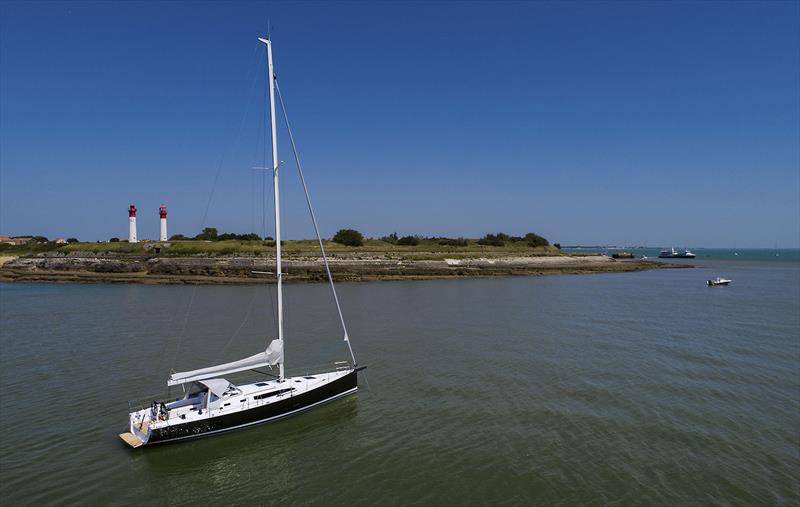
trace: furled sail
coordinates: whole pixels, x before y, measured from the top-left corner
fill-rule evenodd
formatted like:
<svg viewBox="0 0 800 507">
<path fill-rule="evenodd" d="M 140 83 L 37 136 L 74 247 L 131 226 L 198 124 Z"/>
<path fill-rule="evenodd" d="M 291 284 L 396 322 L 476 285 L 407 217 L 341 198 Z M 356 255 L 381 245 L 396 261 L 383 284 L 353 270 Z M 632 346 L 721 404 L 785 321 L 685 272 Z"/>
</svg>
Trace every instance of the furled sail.
<svg viewBox="0 0 800 507">
<path fill-rule="evenodd" d="M 172 374 L 167 381 L 168 386 L 177 385 L 195 381 L 219 377 L 231 373 L 248 370 L 260 367 L 283 363 L 283 341 L 275 339 L 271 342 L 266 351 L 235 361 L 205 368 Z"/>
</svg>

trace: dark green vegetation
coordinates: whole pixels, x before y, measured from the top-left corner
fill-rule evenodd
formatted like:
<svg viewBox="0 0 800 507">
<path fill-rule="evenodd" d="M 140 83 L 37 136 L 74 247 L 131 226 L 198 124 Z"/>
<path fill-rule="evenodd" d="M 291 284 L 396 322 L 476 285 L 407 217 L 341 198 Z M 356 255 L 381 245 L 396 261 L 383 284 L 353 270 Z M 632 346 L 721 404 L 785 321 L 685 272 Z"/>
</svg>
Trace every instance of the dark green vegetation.
<svg viewBox="0 0 800 507">
<path fill-rule="evenodd" d="M 420 241 L 416 236 L 407 236 L 400 238 L 397 242 L 398 245 L 405 246 L 415 246 L 419 245 Z"/>
<path fill-rule="evenodd" d="M 456 239 L 441 237 L 443 238 L 436 238 L 439 245 L 448 246 L 467 246 L 468 240 L 462 237 L 456 238 Z"/>
<path fill-rule="evenodd" d="M 170 241 L 184 241 L 188 240 L 211 241 L 226 241 L 230 240 L 249 241 L 259 241 L 262 239 L 258 234 L 254 233 L 239 234 L 233 233 L 227 233 L 219 234 L 217 229 L 212 227 L 208 227 L 203 229 L 200 233 L 193 237 L 188 237 L 182 234 L 176 234 L 170 237 Z M 266 240 L 272 240 L 272 237 L 267 237 Z"/>
<path fill-rule="evenodd" d="M 334 242 L 339 243 L 343 245 L 357 247 L 363 246 L 364 239 L 362 234 L 356 230 L 350 229 L 341 229 L 334 235 L 333 240 Z"/>
<path fill-rule="evenodd" d="M 510 236 L 504 233 L 498 233 L 496 234 L 488 234 L 479 240 L 478 241 L 479 244 L 493 246 L 503 246 L 507 243 L 518 243 L 525 242 L 528 246 L 535 247 L 542 247 L 549 246 L 548 240 L 534 233 L 527 233 L 524 237 L 514 236 Z"/>
<path fill-rule="evenodd" d="M 20 245 L 0 244 L 0 254 L 22 255 L 46 252 L 56 250 L 64 246 L 64 245 L 53 242 L 43 242 L 29 241 L 28 243 Z"/>
<path fill-rule="evenodd" d="M 332 253 L 388 253 L 396 252 L 416 258 L 438 258 L 443 255 L 451 256 L 461 254 L 466 255 L 517 254 L 552 255 L 558 253 L 558 246 L 549 246 L 548 240 L 532 233 L 519 238 L 502 233 L 488 234 L 479 239 L 413 236 L 399 237 L 394 233 L 379 239 L 364 238 L 360 232 L 352 229 L 342 229 L 329 241 L 324 241 L 325 248 Z M 136 254 L 170 256 L 193 255 L 274 254 L 275 241 L 271 238 L 262 241 L 255 233 L 248 234 L 220 233 L 214 228 L 206 228 L 193 238 L 178 234 L 173 235 L 168 242 L 145 241 L 130 243 L 115 237 L 106 242 L 78 242 L 76 238 L 69 238 L 67 245 L 48 242 L 31 241 L 23 245 L 0 244 L 0 253 L 15 255 L 26 255 L 54 251 L 66 253 L 75 252 Z M 320 248 L 316 240 L 282 240 L 285 254 L 317 254 Z"/>
</svg>

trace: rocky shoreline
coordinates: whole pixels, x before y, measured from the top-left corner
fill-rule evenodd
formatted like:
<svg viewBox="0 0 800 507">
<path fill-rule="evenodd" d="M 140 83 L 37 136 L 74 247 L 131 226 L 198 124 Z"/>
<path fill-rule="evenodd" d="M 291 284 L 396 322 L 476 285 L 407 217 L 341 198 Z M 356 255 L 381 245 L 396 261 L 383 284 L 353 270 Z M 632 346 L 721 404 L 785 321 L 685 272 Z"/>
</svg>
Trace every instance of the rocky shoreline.
<svg viewBox="0 0 800 507">
<path fill-rule="evenodd" d="M 152 256 L 72 252 L 68 254 L 52 253 L 21 257 L 5 257 L 0 268 L 0 281 L 9 282 L 117 283 L 174 284 L 239 284 L 271 282 L 275 277 L 252 272 L 275 272 L 275 256 L 253 255 L 240 255 Z M 638 260 L 617 260 L 607 256 L 535 255 L 450 256 L 420 252 L 408 255 L 378 254 L 337 254 L 329 258 L 334 280 L 341 281 L 414 280 L 487 277 L 496 276 L 527 276 L 641 271 L 651 269 L 691 267 L 687 265 Z M 293 255 L 284 259 L 285 282 L 325 282 L 324 266 L 320 258 L 312 255 Z"/>
</svg>

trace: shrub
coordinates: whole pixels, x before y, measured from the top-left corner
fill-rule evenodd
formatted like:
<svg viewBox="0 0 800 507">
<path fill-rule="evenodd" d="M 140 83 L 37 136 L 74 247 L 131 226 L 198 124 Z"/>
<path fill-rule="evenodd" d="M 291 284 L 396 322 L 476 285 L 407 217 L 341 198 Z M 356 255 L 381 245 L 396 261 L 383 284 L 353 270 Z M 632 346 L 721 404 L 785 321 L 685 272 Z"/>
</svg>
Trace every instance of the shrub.
<svg viewBox="0 0 800 507">
<path fill-rule="evenodd" d="M 202 229 L 204 230 L 193 239 L 200 240 L 208 240 L 213 241 L 218 239 L 218 232 L 216 228 L 210 227 Z"/>
<path fill-rule="evenodd" d="M 403 237 L 398 239 L 397 242 L 398 245 L 409 246 L 414 246 L 418 245 L 420 241 L 418 237 L 414 236 L 405 236 Z"/>
<path fill-rule="evenodd" d="M 80 241 L 76 238 L 73 237 L 66 239 L 67 243 L 77 243 Z"/>
<path fill-rule="evenodd" d="M 443 246 L 467 246 L 468 242 L 465 238 L 461 237 L 456 239 L 448 238 L 438 238 L 437 243 Z"/>
<path fill-rule="evenodd" d="M 532 247 L 539 247 L 548 246 L 549 244 L 548 240 L 534 233 L 527 233 L 524 238 L 528 245 Z"/>
<path fill-rule="evenodd" d="M 257 234 L 253 233 L 243 234 L 229 233 L 225 233 L 217 236 L 215 240 L 222 241 L 228 240 L 251 241 L 260 241 L 261 237 Z"/>
<path fill-rule="evenodd" d="M 504 246 L 505 242 L 500 236 L 507 238 L 509 237 L 502 233 L 496 234 L 487 234 L 482 238 L 478 240 L 478 244 L 488 246 Z"/>
<path fill-rule="evenodd" d="M 381 237 L 380 240 L 391 244 L 397 244 L 398 240 L 397 232 L 393 232 L 387 236 Z"/>
<path fill-rule="evenodd" d="M 43 236 L 37 235 L 38 236 L 33 236 L 31 240 L 32 242 L 41 243 L 47 243 L 49 239 Z"/>
<path fill-rule="evenodd" d="M 560 243 L 554 243 L 553 246 L 559 250 L 561 250 L 561 246 Z"/>
<path fill-rule="evenodd" d="M 115 237 L 113 237 L 109 239 L 109 242 L 115 243 L 120 241 L 119 238 Z"/>
<path fill-rule="evenodd" d="M 363 246 L 363 235 L 359 232 L 355 230 L 351 229 L 341 229 L 334 235 L 333 240 L 334 242 L 349 246 Z"/>
<path fill-rule="evenodd" d="M 188 240 L 189 238 L 182 234 L 175 234 L 171 236 L 170 236 L 169 240 L 172 241 Z"/>
</svg>

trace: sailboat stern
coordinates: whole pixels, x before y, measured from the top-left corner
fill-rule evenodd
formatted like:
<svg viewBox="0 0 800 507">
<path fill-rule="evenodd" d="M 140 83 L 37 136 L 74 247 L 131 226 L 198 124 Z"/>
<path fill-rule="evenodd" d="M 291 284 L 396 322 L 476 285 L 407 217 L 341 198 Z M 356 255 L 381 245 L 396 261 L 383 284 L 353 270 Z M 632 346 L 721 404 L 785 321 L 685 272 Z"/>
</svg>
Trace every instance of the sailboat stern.
<svg viewBox="0 0 800 507">
<path fill-rule="evenodd" d="M 129 414 L 129 431 L 119 434 L 120 439 L 133 448 L 137 448 L 147 444 L 149 440 L 151 433 L 152 414 L 150 409 L 143 409 Z"/>
</svg>

